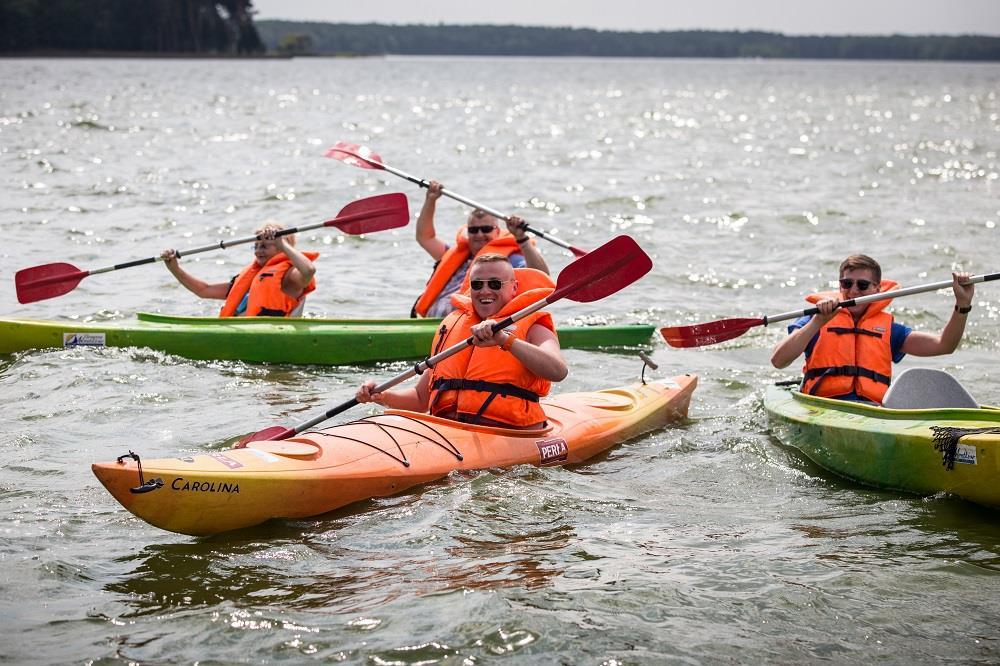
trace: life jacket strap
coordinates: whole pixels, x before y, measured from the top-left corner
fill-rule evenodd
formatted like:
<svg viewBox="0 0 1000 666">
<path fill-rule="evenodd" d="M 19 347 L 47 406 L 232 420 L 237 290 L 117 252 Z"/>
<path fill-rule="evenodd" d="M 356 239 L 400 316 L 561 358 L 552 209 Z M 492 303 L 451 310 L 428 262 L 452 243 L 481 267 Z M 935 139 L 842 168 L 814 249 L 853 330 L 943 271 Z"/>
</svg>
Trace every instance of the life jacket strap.
<svg viewBox="0 0 1000 666">
<path fill-rule="evenodd" d="M 809 395 L 815 395 L 819 388 L 824 378 L 831 376 L 840 376 L 863 377 L 882 384 L 891 385 L 891 377 L 886 375 L 881 374 L 869 369 L 851 365 L 836 366 L 813 368 L 806 371 L 803 378 L 803 386 L 811 379 L 820 378 L 809 391 Z"/>
<path fill-rule="evenodd" d="M 430 407 L 432 414 L 434 405 L 444 391 L 457 390 L 472 390 L 482 392 L 486 392 L 490 394 L 480 407 L 476 414 L 470 418 L 467 417 L 460 420 L 474 424 L 478 424 L 485 410 L 498 395 L 505 397 L 513 396 L 531 402 L 539 402 L 540 395 L 509 383 L 498 383 L 481 380 L 471 380 L 455 378 L 451 379 L 439 378 L 432 383 L 432 390 L 437 391 Z"/>
<path fill-rule="evenodd" d="M 856 327 L 828 327 L 827 331 L 838 334 L 847 334 L 866 335 L 879 338 L 882 338 L 882 333 Z"/>
<path fill-rule="evenodd" d="M 451 379 L 439 378 L 432 383 L 432 390 L 440 391 L 461 390 L 471 390 L 490 393 L 506 397 L 514 396 L 532 402 L 539 402 L 540 395 L 509 383 L 499 383 L 480 380 L 472 380 L 456 378 Z"/>
</svg>

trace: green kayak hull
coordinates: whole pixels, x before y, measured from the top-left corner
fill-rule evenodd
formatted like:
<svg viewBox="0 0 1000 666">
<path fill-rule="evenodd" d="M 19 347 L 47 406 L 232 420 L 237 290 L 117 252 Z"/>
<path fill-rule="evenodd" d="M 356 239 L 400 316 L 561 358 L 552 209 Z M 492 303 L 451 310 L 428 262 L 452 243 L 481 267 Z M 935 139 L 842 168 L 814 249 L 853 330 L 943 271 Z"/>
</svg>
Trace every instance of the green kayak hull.
<svg viewBox="0 0 1000 666">
<path fill-rule="evenodd" d="M 240 360 L 249 362 L 334 365 L 367 363 L 421 358 L 427 355 L 440 319 L 308 319 L 271 317 L 243 318 L 186 317 L 139 313 L 135 322 L 80 323 L 55 321 L 0 319 L 0 354 L 40 349 L 84 346 L 145 347 L 196 360 Z M 562 348 L 583 349 L 649 348 L 655 327 L 651 325 L 559 327 L 558 332 Z"/>
<path fill-rule="evenodd" d="M 990 508 L 1000 508 L 1000 408 L 887 409 L 877 406 L 811 396 L 779 387 L 771 387 L 766 391 L 764 402 L 772 434 L 785 444 L 797 449 L 818 465 L 845 478 L 873 487 L 928 495 L 948 493 Z M 998 429 L 995 433 L 969 434 L 959 438 L 952 470 L 944 464 L 942 452 L 934 447 L 932 426 L 968 429 Z"/>
</svg>

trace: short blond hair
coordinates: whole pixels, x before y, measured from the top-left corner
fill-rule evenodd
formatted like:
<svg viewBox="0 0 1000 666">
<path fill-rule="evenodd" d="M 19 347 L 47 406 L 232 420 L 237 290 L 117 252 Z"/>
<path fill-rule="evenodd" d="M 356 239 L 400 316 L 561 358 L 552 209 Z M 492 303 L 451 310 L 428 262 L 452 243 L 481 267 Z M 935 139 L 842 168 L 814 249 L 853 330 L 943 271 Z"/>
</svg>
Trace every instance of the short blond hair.
<svg viewBox="0 0 1000 666">
<path fill-rule="evenodd" d="M 479 255 L 475 258 L 470 266 L 489 263 L 498 262 L 505 262 L 510 263 L 508 257 L 502 254 L 496 253 L 488 253 Z"/>
</svg>

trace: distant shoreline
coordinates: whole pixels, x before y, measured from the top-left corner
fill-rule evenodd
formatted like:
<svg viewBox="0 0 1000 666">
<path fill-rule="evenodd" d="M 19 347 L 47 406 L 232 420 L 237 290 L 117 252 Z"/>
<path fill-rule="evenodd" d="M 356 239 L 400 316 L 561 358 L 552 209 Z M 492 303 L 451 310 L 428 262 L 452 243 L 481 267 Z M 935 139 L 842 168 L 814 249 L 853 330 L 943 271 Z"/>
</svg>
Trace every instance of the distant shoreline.
<svg viewBox="0 0 1000 666">
<path fill-rule="evenodd" d="M 257 47 L 224 52 L 226 45 L 205 51 L 134 50 L 135 40 L 91 40 L 87 43 L 105 48 L 36 48 L 40 44 L 75 46 L 64 41 L 35 39 L 35 48 L 0 50 L 0 58 L 131 58 L 177 60 L 284 60 L 296 57 L 345 58 L 398 57 L 526 57 L 753 60 L 834 60 L 847 61 L 1000 62 L 1000 37 L 973 35 L 788 36 L 780 33 L 721 31 L 628 32 L 573 28 L 558 28 L 491 25 L 418 25 L 358 24 L 264 20 L 252 27 Z M 193 48 L 192 39 L 178 39 L 170 42 L 175 48 Z M 129 50 L 109 48 L 120 43 Z"/>
<path fill-rule="evenodd" d="M 795 36 L 759 31 L 683 31 L 633 32 L 570 28 L 531 27 L 508 25 L 395 25 L 372 23 L 364 24 L 264 20 L 254 22 L 261 39 L 268 51 L 297 55 L 319 55 L 351 53 L 363 56 L 487 56 L 758 59 L 964 61 L 1000 62 L 1000 37 L 981 35 L 944 36 L 940 35 L 909 36 L 903 35 L 843 36 L 825 35 Z"/>
</svg>

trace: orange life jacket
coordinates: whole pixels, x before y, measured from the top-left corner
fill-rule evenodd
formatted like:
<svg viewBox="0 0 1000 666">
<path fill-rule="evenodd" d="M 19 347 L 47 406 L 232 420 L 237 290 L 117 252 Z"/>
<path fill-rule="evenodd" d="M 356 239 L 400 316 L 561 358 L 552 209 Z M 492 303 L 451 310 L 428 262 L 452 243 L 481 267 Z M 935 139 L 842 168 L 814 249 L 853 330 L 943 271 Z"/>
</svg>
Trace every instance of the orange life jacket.
<svg viewBox="0 0 1000 666">
<path fill-rule="evenodd" d="M 293 265 L 284 253 L 278 253 L 261 266 L 255 261 L 244 268 L 234 279 L 218 317 L 235 317 L 237 309 L 243 298 L 249 290 L 249 299 L 243 316 L 289 316 L 307 294 L 315 290 L 315 277 L 310 282 L 298 298 L 292 298 L 282 291 L 282 281 L 286 273 Z M 320 255 L 314 252 L 302 252 L 306 257 L 313 261 Z"/>
<path fill-rule="evenodd" d="M 543 423 L 547 417 L 538 402 L 540 397 L 548 394 L 551 383 L 531 373 L 510 353 L 498 347 L 468 347 L 434 366 L 430 380 L 430 410 L 431 414 L 456 413 L 458 420 L 475 423 L 482 418 L 517 427 Z M 482 320 L 475 314 L 470 296 L 457 294 L 451 297 L 457 309 L 445 318 L 433 341 L 432 354 L 463 341 L 471 335 L 471 327 Z M 544 272 L 526 268 L 514 270 L 520 292 L 492 318 L 498 321 L 552 294 L 554 283 Z M 548 312 L 538 311 L 522 319 L 506 329 L 524 341 L 531 326 L 538 324 L 554 331 L 554 325 Z"/>
<path fill-rule="evenodd" d="M 891 333 L 894 316 L 884 311 L 892 299 L 871 302 L 857 323 L 847 308 L 839 308 L 831 320 L 820 329 L 817 341 L 803 368 L 804 379 L 801 390 L 805 393 L 827 397 L 835 397 L 854 393 L 863 398 L 880 404 L 891 382 L 892 368 Z M 819 293 L 808 296 L 806 300 L 814 304 L 825 298 L 840 298 L 839 293 Z M 880 287 L 882 293 L 899 287 L 894 281 L 882 280 Z"/>
<path fill-rule="evenodd" d="M 436 264 L 423 292 L 418 298 L 411 311 L 411 317 L 425 317 L 453 275 L 465 264 L 470 255 L 467 233 L 463 227 L 457 234 L 455 244 L 448 248 Z M 498 237 L 482 247 L 476 256 L 488 253 L 497 253 L 508 257 L 520 251 L 518 243 L 509 232 L 501 231 Z M 467 272 L 458 291 L 463 292 L 468 291 L 469 283 Z"/>
</svg>

